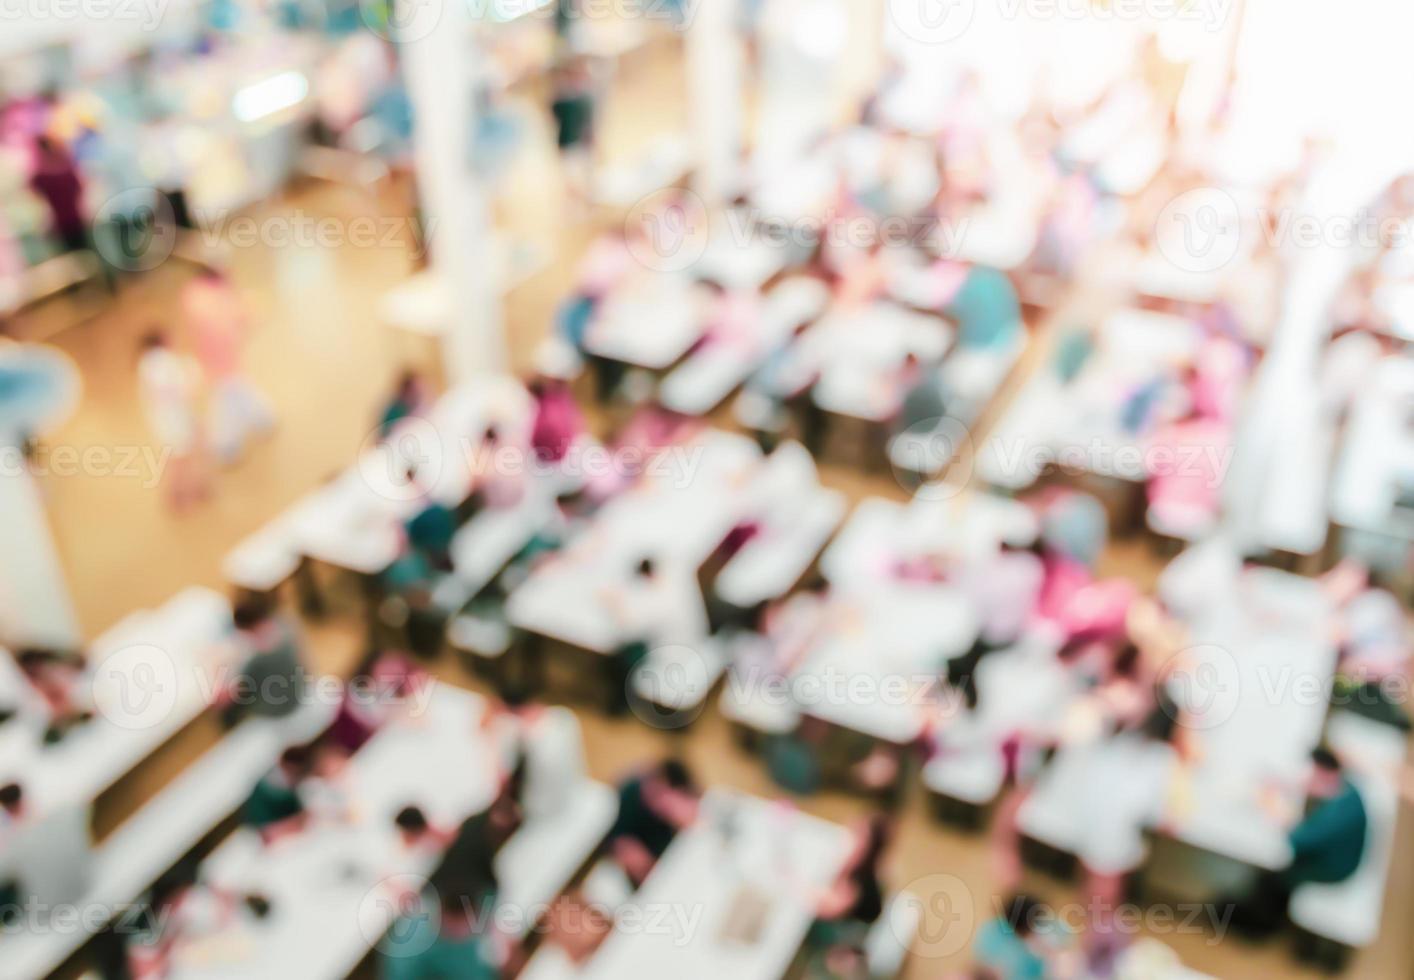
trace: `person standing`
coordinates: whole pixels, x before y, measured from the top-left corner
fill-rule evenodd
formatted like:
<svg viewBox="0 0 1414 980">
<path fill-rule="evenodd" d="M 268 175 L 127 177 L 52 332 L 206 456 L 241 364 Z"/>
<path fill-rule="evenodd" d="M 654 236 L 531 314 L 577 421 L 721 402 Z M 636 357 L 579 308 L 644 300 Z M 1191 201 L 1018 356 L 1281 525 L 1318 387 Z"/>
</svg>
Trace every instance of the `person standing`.
<svg viewBox="0 0 1414 980">
<path fill-rule="evenodd" d="M 188 357 L 173 351 L 166 332 L 155 330 L 143 337 L 138 367 L 140 399 L 150 427 L 160 447 L 167 455 L 167 473 L 164 478 L 170 502 L 175 510 L 180 511 L 207 495 L 209 488 L 201 457 L 201 431 L 197 413 L 199 382 L 197 370 Z"/>
<path fill-rule="evenodd" d="M 243 368 L 243 351 L 249 330 L 249 314 L 244 301 L 228 277 L 217 269 L 206 267 L 184 287 L 182 297 L 183 311 L 193 335 L 196 355 L 211 392 L 210 427 L 214 450 L 223 463 L 235 463 L 251 435 L 268 433 L 274 427 L 274 415 L 267 400 L 248 379 Z"/>
<path fill-rule="evenodd" d="M 587 208 L 592 194 L 595 101 L 592 76 L 587 61 L 575 59 L 556 69 L 551 111 L 556 125 L 557 143 L 566 177 L 566 185 L 572 200 L 581 211 Z"/>
<path fill-rule="evenodd" d="M 51 217 L 51 232 L 61 245 L 64 253 L 87 249 L 90 245 L 87 223 L 83 213 L 82 202 L 84 191 L 83 183 L 72 155 L 58 142 L 42 134 L 36 139 L 34 169 L 30 179 L 30 187 L 47 203 Z"/>
</svg>

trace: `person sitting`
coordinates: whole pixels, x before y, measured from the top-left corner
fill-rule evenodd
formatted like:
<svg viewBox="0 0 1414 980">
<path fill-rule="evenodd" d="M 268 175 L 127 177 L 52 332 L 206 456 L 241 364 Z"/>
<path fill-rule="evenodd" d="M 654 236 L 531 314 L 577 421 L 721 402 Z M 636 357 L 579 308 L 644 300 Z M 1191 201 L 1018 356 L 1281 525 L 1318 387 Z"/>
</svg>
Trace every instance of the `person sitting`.
<svg viewBox="0 0 1414 980">
<path fill-rule="evenodd" d="M 503 775 L 497 795 L 487 808 L 467 818 L 457 829 L 447 847 L 442 861 L 430 880 L 443 896 L 458 895 L 469 907 L 478 905 L 499 893 L 500 886 L 494 860 L 497 853 L 523 823 L 524 815 L 519 801 L 524 781 L 524 763 L 518 763 Z"/>
<path fill-rule="evenodd" d="M 586 430 L 584 419 L 567 384 L 556 379 L 540 379 L 529 384 L 529 391 L 535 402 L 534 415 L 531 432 L 531 449 L 541 463 L 556 464 L 564 460 L 573 445 L 582 437 Z"/>
<path fill-rule="evenodd" d="M 411 540 L 412 530 L 410 526 L 402 551 L 381 575 L 384 598 L 378 610 L 378 617 L 384 625 L 400 632 L 408 650 L 422 658 L 433 659 L 441 652 L 446 622 L 452 611 L 438 601 L 438 586 L 445 578 L 445 571 L 428 549 L 438 543 L 430 538 L 434 532 L 424 528 L 420 547 Z M 450 534 L 439 531 L 438 535 L 450 546 Z M 444 556 L 442 560 L 450 564 L 450 557 Z"/>
<path fill-rule="evenodd" d="M 1283 870 L 1264 874 L 1257 883 L 1251 901 L 1240 907 L 1241 912 L 1233 921 L 1255 936 L 1273 931 L 1286 912 L 1293 890 L 1305 883 L 1333 884 L 1349 879 L 1360 866 L 1368 833 L 1368 814 L 1362 797 L 1348 777 L 1340 760 L 1327 748 L 1321 745 L 1311 753 L 1312 766 L 1307 788 L 1310 801 L 1307 812 L 1289 831 L 1288 838 L 1292 853 L 1291 863 Z"/>
<path fill-rule="evenodd" d="M 859 822 L 853 829 L 854 845 L 842 869 L 829 889 L 820 897 L 809 939 L 810 945 L 821 951 L 832 975 L 851 975 L 854 971 L 848 965 L 862 958 L 863 945 L 870 927 L 883 914 L 885 902 L 880 866 L 893 836 L 893 821 L 885 814 L 877 813 Z"/>
<path fill-rule="evenodd" d="M 292 746 L 282 753 L 276 766 L 258 782 L 242 808 L 241 823 L 259 832 L 263 841 L 269 843 L 289 834 L 296 833 L 303 829 L 309 817 L 300 794 L 300 785 L 312 769 L 313 753 L 309 746 Z"/>
<path fill-rule="evenodd" d="M 505 715 L 513 728 L 508 770 L 513 772 L 520 768 L 520 777 L 515 785 L 519 803 L 527 819 L 552 816 L 564 810 L 569 803 L 571 795 L 586 779 L 583 737 L 577 716 L 568 707 L 539 705 L 527 699 L 522 688 L 510 687 L 504 695 Z"/>
<path fill-rule="evenodd" d="M 973 955 L 976 966 L 987 976 L 1003 980 L 1043 980 L 1051 975 L 1047 960 L 1049 951 L 1046 937 L 1040 925 L 1047 912 L 1042 903 L 1028 895 L 1017 894 L 1008 899 L 1001 914 L 980 926 L 973 944 Z"/>
<path fill-rule="evenodd" d="M 944 309 L 945 314 L 958 324 L 958 343 L 960 347 L 970 349 L 994 349 L 1008 345 L 1022 328 L 1022 312 L 1016 290 L 1008 276 L 1000 270 L 977 265 L 970 269 L 961 287 Z"/>
<path fill-rule="evenodd" d="M 708 626 L 705 602 L 700 588 L 695 581 L 664 573 L 651 557 L 639 561 L 625 583 L 604 588 L 600 596 L 621 628 L 621 643 L 606 660 L 608 686 L 606 708 L 610 714 L 619 715 L 629 710 L 628 685 L 634 669 L 656 647 L 666 643 L 681 642 L 706 635 Z"/>
<path fill-rule="evenodd" d="M 631 776 L 619 785 L 619 813 L 607 836 L 609 848 L 615 859 L 634 883 L 641 883 L 680 830 L 696 820 L 700 793 L 686 765 L 681 760 L 669 758 L 642 773 Z"/>
<path fill-rule="evenodd" d="M 18 650 L 16 657 L 20 669 L 32 687 L 41 696 L 48 714 L 48 722 L 44 735 L 45 743 L 58 742 L 70 731 L 93 717 L 93 712 L 84 701 L 81 681 L 86 667 L 82 655 L 76 652 L 32 647 Z"/>
<path fill-rule="evenodd" d="M 401 844 L 404 850 L 440 854 L 450 846 L 454 839 L 454 834 L 450 831 L 433 826 L 422 809 L 414 805 L 408 805 L 399 810 L 393 819 Z"/>
<path fill-rule="evenodd" d="M 46 809 L 41 816 L 30 795 L 18 781 L 0 785 L 0 893 L 6 900 L 0 904 L 0 927 L 18 913 L 33 912 L 46 919 L 53 910 L 78 901 L 86 894 L 92 877 L 93 865 L 90 843 L 90 806 L 86 803 L 73 803 Z"/>
<path fill-rule="evenodd" d="M 345 687 L 338 711 L 325 736 L 328 742 L 350 756 L 361 748 L 386 721 L 396 713 L 399 705 L 413 698 L 427 676 L 406 657 L 398 654 L 376 651 Z"/>
<path fill-rule="evenodd" d="M 403 419 L 422 414 L 430 400 L 425 381 L 416 370 L 407 369 L 400 374 L 393 393 L 380 414 L 378 424 L 379 438 L 386 439 Z"/>
<path fill-rule="evenodd" d="M 247 714 L 269 718 L 287 717 L 298 709 L 306 676 L 301 644 L 296 627 L 278 612 L 274 598 L 267 594 L 249 594 L 237 603 L 233 615 L 238 640 L 245 658 L 234 681 L 225 693 L 226 704 L 222 719 L 229 725 L 233 725 Z"/>
<path fill-rule="evenodd" d="M 932 429 L 942 420 L 948 417 L 947 406 L 948 394 L 941 370 L 936 366 L 924 367 L 915 353 L 909 351 L 900 372 L 900 384 L 903 395 L 893 428 L 896 433 L 908 432 L 920 434 Z"/>
<path fill-rule="evenodd" d="M 423 555 L 431 567 L 438 571 L 449 571 L 452 566 L 450 548 L 458 526 L 456 514 L 453 509 L 438 501 L 429 501 L 407 523 L 405 528 L 408 545 Z"/>
<path fill-rule="evenodd" d="M 0 927 L 9 926 L 19 916 L 21 892 L 17 873 L 13 867 L 13 846 L 18 837 L 18 828 L 28 812 L 22 787 L 18 782 L 9 782 L 0 787 Z"/>
<path fill-rule="evenodd" d="M 495 424 L 486 427 L 478 453 L 473 457 L 472 494 L 475 500 L 474 508 L 486 507 L 497 509 L 513 507 L 523 499 L 525 491 L 523 450 L 519 447 L 508 444 Z"/>
<path fill-rule="evenodd" d="M 495 980 L 501 975 L 498 954 L 482 924 L 491 921 L 481 916 L 479 907 L 467 905 L 459 895 L 443 892 L 425 892 L 404 901 L 405 915 L 391 929 L 380 945 L 379 974 L 384 980 Z"/>
</svg>

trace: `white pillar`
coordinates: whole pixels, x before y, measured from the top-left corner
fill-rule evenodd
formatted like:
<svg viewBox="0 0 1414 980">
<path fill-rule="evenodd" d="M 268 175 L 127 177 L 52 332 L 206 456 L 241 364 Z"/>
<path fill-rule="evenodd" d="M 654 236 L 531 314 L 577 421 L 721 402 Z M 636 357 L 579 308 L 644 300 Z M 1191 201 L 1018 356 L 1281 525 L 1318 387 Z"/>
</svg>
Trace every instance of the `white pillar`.
<svg viewBox="0 0 1414 980">
<path fill-rule="evenodd" d="M 397 0 L 398 17 L 390 31 L 399 44 L 414 117 L 414 154 L 419 195 L 431 261 L 430 270 L 450 302 L 443 344 L 443 358 L 449 380 L 456 382 L 506 369 L 508 363 L 502 321 L 498 257 L 494 253 L 489 203 L 483 186 L 472 170 L 470 155 L 475 122 L 477 53 L 473 39 L 470 5 L 463 0 Z"/>
<path fill-rule="evenodd" d="M 13 645 L 31 645 L 80 650 L 83 640 L 67 586 L 54 546 L 40 491 L 25 466 L 18 446 L 0 446 L 0 642 Z"/>
<path fill-rule="evenodd" d="M 743 122 L 743 86 L 744 57 L 736 30 L 738 0 L 699 0 L 688 7 L 692 15 L 687 30 L 686 59 L 690 125 L 695 164 L 694 188 L 709 207 L 721 205 L 734 190 L 737 181 Z"/>
</svg>

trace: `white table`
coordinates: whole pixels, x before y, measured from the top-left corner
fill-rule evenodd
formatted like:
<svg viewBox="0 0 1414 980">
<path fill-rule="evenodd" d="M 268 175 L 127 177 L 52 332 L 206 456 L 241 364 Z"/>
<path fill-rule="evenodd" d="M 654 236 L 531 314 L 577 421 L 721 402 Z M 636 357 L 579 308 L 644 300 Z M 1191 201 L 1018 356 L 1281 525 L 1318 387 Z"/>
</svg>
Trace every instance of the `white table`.
<svg viewBox="0 0 1414 980">
<path fill-rule="evenodd" d="M 708 343 L 668 374 L 660 387 L 660 397 L 665 407 L 688 415 L 705 415 L 719 404 L 758 367 L 767 356 L 787 342 L 795 328 L 818 317 L 828 303 L 829 290 L 822 282 L 810 277 L 797 277 L 780 282 L 764 299 L 759 322 L 750 339 Z"/>
<path fill-rule="evenodd" d="M 180 593 L 157 610 L 132 614 L 97 639 L 89 648 L 86 680 L 97 708 L 93 718 L 69 731 L 58 744 L 46 746 L 38 740 L 42 729 L 30 729 L 31 738 L 6 737 L 10 751 L 0 766 L 22 781 L 35 806 L 41 813 L 55 807 L 90 803 L 209 707 L 223 666 L 230 664 L 235 647 L 225 642 L 232 628 L 228 600 L 211 590 L 193 587 Z M 7 727 L 23 724 L 18 718 Z"/>
<path fill-rule="evenodd" d="M 906 746 L 923 732 L 932 707 L 928 699 L 948 660 L 967 651 L 977 636 L 978 622 L 965 596 L 952 586 L 893 583 L 853 590 L 836 600 L 834 624 L 796 672 L 793 688 L 801 712 L 881 741 Z"/>
<path fill-rule="evenodd" d="M 1187 770 L 1188 791 L 1166 819 L 1175 839 L 1257 868 L 1278 869 L 1290 862 L 1285 823 L 1261 801 L 1264 790 L 1283 798 L 1291 813 L 1299 809 L 1309 752 L 1319 742 L 1327 708 L 1325 698 L 1310 696 L 1311 687 L 1325 692 L 1336 665 L 1336 651 L 1330 637 L 1330 606 L 1318 582 L 1271 569 L 1245 569 L 1226 601 L 1210 604 L 1207 612 L 1190 621 L 1189 658 L 1179 670 L 1180 688 L 1191 687 L 1201 710 L 1192 714 L 1199 759 Z"/>
<path fill-rule="evenodd" d="M 595 517 L 592 526 L 561 552 L 540 566 L 509 597 L 506 608 L 509 621 L 517 627 L 595 652 L 610 653 L 624 640 L 623 628 L 602 596 L 602 591 L 626 580 L 638 562 L 648 556 L 683 596 L 684 607 L 702 602 L 695 571 L 738 520 L 739 496 L 759 464 L 761 452 L 751 440 L 739 435 L 709 429 L 691 443 L 666 448 L 676 460 L 695 462 L 696 470 L 690 474 L 677 461 L 652 469 L 636 487 L 610 501 Z M 705 634 L 705 618 L 693 617 L 682 625 L 681 642 L 692 643 Z"/>
<path fill-rule="evenodd" d="M 325 485 L 305 495 L 272 522 L 244 540 L 226 557 L 222 570 L 237 585 L 263 592 L 292 574 L 302 556 L 366 575 L 381 573 L 396 559 L 402 548 L 402 524 L 430 500 L 454 507 L 470 492 L 473 471 L 486 429 L 495 424 L 503 446 L 527 447 L 531 411 L 528 393 L 514 378 L 499 377 L 452 389 L 443 395 L 426 417 L 405 418 L 381 442 L 370 439 L 356 463 Z M 406 479 L 410 466 L 418 472 L 415 486 Z"/>
<path fill-rule="evenodd" d="M 856 310 L 839 310 L 828 313 L 799 340 L 800 356 L 820 366 L 820 377 L 813 390 L 813 399 L 820 408 L 830 413 L 875 422 L 886 420 L 896 412 L 904 396 L 893 377 L 911 353 L 924 365 L 940 362 L 954 340 L 952 327 L 939 317 L 918 313 L 887 302 L 877 302 Z"/>
<path fill-rule="evenodd" d="M 831 583 L 837 586 L 868 584 L 888 575 L 898 559 L 928 553 L 941 553 L 965 560 L 994 552 L 1004 542 L 1021 545 L 1034 540 L 1040 529 L 1035 513 L 1022 502 L 988 493 L 966 492 L 950 498 L 934 500 L 922 494 L 906 505 L 874 496 L 859 503 L 849 521 L 822 556 L 821 571 Z"/>
<path fill-rule="evenodd" d="M 203 876 L 214 884 L 238 891 L 258 891 L 271 899 L 272 913 L 265 921 L 246 922 L 207 941 L 195 941 L 174 953 L 173 978 L 287 976 L 340 980 L 353 970 L 392 922 L 396 906 L 388 878 L 401 875 L 424 877 L 435 869 L 437 854 L 407 851 L 399 845 L 392 817 L 405 805 L 418 804 L 437 825 L 456 826 L 469 815 L 489 805 L 496 791 L 496 750 L 484 739 L 477 724 L 484 705 L 478 695 L 439 685 L 421 718 L 390 723 L 352 758 L 345 780 L 359 811 L 353 825 L 317 825 L 266 848 L 255 833 L 244 829 L 228 840 L 203 865 Z"/>
<path fill-rule="evenodd" d="M 989 803 L 999 792 L 1006 772 L 1000 744 L 1011 734 L 1019 731 L 1049 741 L 1059 733 L 1067 707 L 1082 692 L 1079 680 L 1057 659 L 1055 644 L 1034 636 L 1011 648 L 989 654 L 977 667 L 978 708 L 973 713 L 959 709 L 940 723 L 934 737 L 940 750 L 923 769 L 922 780 L 931 791 L 978 805 Z"/>
<path fill-rule="evenodd" d="M 725 564 L 718 576 L 714 587 L 719 597 L 738 608 L 749 609 L 763 601 L 784 595 L 802 576 L 838 526 L 848 507 L 843 493 L 820 486 L 813 459 L 801 444 L 788 441 L 777 448 L 745 494 L 749 501 L 742 516 L 759 521 L 760 532 Z"/>
<path fill-rule="evenodd" d="M 1330 744 L 1350 768 L 1350 776 L 1362 798 L 1369 819 L 1365 852 L 1356 873 L 1345 881 L 1332 884 L 1309 883 L 1296 888 L 1289 907 L 1291 920 L 1304 930 L 1354 948 L 1370 945 L 1378 938 L 1386 884 L 1392 860 L 1399 807 L 1398 779 L 1408 750 L 1405 735 L 1393 727 L 1343 711 L 1336 711 L 1329 720 L 1327 737 Z"/>
<path fill-rule="evenodd" d="M 646 273 L 632 279 L 606 299 L 587 331 L 585 345 L 590 354 L 652 370 L 664 370 L 680 359 L 701 337 L 706 328 L 710 305 L 708 292 L 684 274 Z"/>
<path fill-rule="evenodd" d="M 676 980 L 777 980 L 791 964 L 815 916 L 816 896 L 837 877 L 852 844 L 846 829 L 776 803 L 723 790 L 713 790 L 704 798 L 698 823 L 680 832 L 629 904 L 643 911 L 642 919 L 661 928 L 626 928 L 622 913 L 614 931 L 580 973 L 587 980 L 619 980 L 630 977 L 672 977 Z M 759 931 L 752 943 L 721 935 L 747 893 L 758 894 L 766 904 L 760 920 L 749 924 Z M 730 842 L 724 838 L 723 826 L 732 827 Z"/>
<path fill-rule="evenodd" d="M 1017 396 L 991 435 L 977 449 L 977 469 L 989 484 L 1014 490 L 1033 484 L 1046 462 L 1058 461 L 1068 467 L 1135 483 L 1148 479 L 1143 457 L 1151 432 L 1126 433 L 1119 421 L 1125 398 L 1137 385 L 1174 374 L 1178 366 L 1193 362 L 1202 339 L 1197 323 L 1185 318 L 1146 310 L 1128 309 L 1113 314 L 1104 322 L 1093 350 L 1075 377 L 1063 384 L 1050 366 L 1029 381 Z"/>
<path fill-rule="evenodd" d="M 249 719 L 231 732 L 128 819 L 94 851 L 92 877 L 82 906 L 121 911 L 205 837 L 219 822 L 238 810 L 256 783 L 287 745 L 309 740 L 332 721 L 333 708 L 313 703 L 287 719 Z M 23 978 L 48 976 L 93 935 L 84 930 L 56 930 L 5 936 L 6 975 Z"/>
</svg>

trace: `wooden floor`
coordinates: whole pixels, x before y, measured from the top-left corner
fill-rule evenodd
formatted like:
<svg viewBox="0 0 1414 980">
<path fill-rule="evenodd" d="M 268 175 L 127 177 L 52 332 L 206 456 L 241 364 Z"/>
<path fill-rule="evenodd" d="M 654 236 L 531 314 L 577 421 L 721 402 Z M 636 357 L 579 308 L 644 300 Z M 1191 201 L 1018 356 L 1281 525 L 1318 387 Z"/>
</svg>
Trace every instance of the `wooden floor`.
<svg viewBox="0 0 1414 980">
<path fill-rule="evenodd" d="M 228 254 L 235 279 L 252 302 L 260 328 L 250 350 L 250 370 L 278 408 L 280 428 L 238 465 L 216 473 L 212 500 L 180 517 L 167 511 L 150 473 L 51 477 L 42 481 L 55 533 L 86 634 L 93 636 L 133 609 L 155 605 L 193 582 L 223 589 L 218 564 L 231 546 L 351 460 L 370 429 L 375 411 L 404 361 L 426 355 L 377 321 L 378 299 L 408 274 L 412 260 L 406 248 L 232 248 Z M 192 270 L 175 259 L 124 288 L 116 301 L 85 294 L 53 301 L 15 324 L 21 335 L 46 336 L 75 359 L 86 383 L 78 416 L 46 440 L 50 446 L 146 448 L 149 439 L 135 400 L 135 344 L 152 323 L 178 327 L 176 294 Z M 506 311 L 514 365 L 524 370 L 591 229 L 557 220 L 560 183 L 548 152 L 518 168 L 499 210 L 507 225 L 524 230 L 551 252 L 550 266 L 507 296 Z M 891 886 L 930 892 L 944 874 L 965 883 L 978 919 L 990 916 L 995 900 L 987 839 L 944 830 L 929 818 L 916 791 L 904 807 L 901 831 L 889 871 Z M 607 153 L 626 154 L 655 132 L 681 126 L 683 101 L 677 48 L 664 42 L 629 56 L 621 69 L 603 131 Z M 1414 976 L 1414 947 L 1406 932 L 1414 917 L 1414 822 L 1406 810 L 1402 818 L 1381 942 L 1355 960 L 1350 977 L 1395 979 Z M 1162 935 L 1191 967 L 1222 977 L 1302 976 L 1284 942 L 1256 947 L 1201 934 Z M 757 760 L 736 749 L 716 711 L 709 711 L 686 736 L 685 752 L 703 780 L 776 795 Z M 294 213 L 341 218 L 404 214 L 404 197 L 393 189 L 377 194 L 326 184 L 309 184 L 254 210 L 256 218 L 278 220 Z M 668 737 L 633 721 L 611 721 L 583 711 L 590 768 L 598 778 L 613 779 L 628 767 L 665 751 Z M 101 801 L 99 830 L 112 826 L 215 738 L 215 727 L 202 721 Z M 320 624 L 310 633 L 315 656 L 322 667 L 346 670 L 357 649 L 357 629 L 351 616 Z M 904 498 L 904 491 L 889 479 L 830 465 L 824 479 L 858 499 L 870 493 Z M 1106 563 L 1149 584 L 1161 563 L 1140 544 L 1121 543 L 1106 556 Z M 828 794 L 800 802 L 812 812 L 843 821 L 867 809 L 859 800 Z M 966 952 L 915 958 L 910 976 L 939 977 L 967 966 Z M 1078 900 L 1073 888 L 1031 874 L 1027 887 L 1057 902 Z M 923 953 L 958 947 L 954 934 L 924 937 Z M 450 661 L 440 671 L 450 679 L 471 684 Z M 595 222 L 610 223 L 616 216 L 597 213 Z"/>
</svg>

